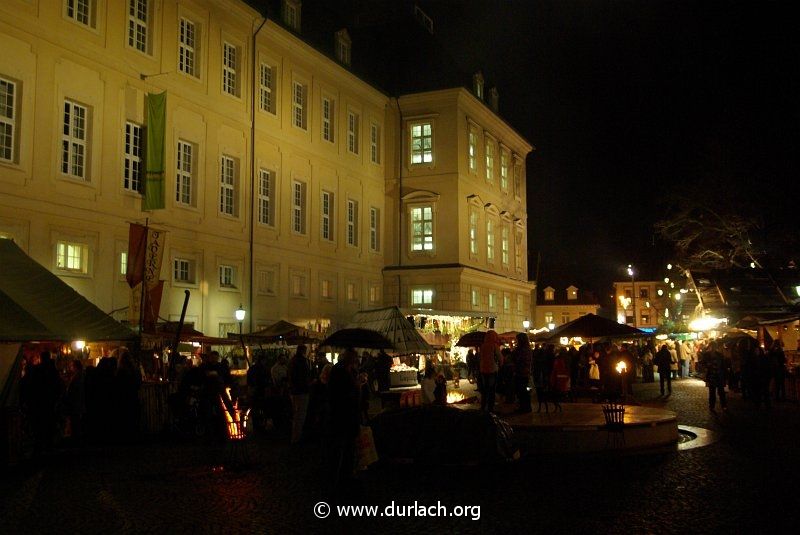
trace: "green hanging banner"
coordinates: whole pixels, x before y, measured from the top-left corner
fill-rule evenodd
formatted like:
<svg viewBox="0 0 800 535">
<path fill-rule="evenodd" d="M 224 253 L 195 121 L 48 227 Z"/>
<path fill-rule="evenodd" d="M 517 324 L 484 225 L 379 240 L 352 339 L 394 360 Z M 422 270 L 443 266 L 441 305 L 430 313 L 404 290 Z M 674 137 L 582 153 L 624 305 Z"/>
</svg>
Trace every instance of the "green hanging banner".
<svg viewBox="0 0 800 535">
<path fill-rule="evenodd" d="M 165 142 L 166 120 L 166 91 L 159 94 L 147 94 L 145 99 L 146 111 L 146 172 L 142 210 L 165 209 Z"/>
</svg>

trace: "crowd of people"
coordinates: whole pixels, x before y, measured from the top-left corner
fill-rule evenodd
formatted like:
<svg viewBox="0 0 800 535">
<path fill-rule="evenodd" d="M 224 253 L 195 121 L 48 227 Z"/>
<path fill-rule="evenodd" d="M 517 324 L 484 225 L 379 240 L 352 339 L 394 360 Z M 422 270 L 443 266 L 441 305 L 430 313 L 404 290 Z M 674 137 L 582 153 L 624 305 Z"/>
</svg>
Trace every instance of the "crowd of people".
<svg viewBox="0 0 800 535">
<path fill-rule="evenodd" d="M 50 451 L 62 439 L 78 444 L 89 438 L 97 441 L 128 440 L 137 432 L 139 407 L 138 391 L 141 384 L 141 373 L 130 353 L 123 349 L 114 356 L 102 357 L 96 367 L 92 365 L 84 366 L 84 360 L 70 359 L 64 370 L 60 372 L 49 350 L 30 355 L 23 359 L 20 383 L 20 403 L 26 428 L 33 438 L 35 455 Z"/>
</svg>

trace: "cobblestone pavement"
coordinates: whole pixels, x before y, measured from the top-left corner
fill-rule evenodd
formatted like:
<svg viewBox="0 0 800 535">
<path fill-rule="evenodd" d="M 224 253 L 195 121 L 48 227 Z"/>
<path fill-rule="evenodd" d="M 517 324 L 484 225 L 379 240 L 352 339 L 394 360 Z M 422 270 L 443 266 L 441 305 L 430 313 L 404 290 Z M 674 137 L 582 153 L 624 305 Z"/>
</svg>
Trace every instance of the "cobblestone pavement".
<svg viewBox="0 0 800 535">
<path fill-rule="evenodd" d="M 377 465 L 361 474 L 362 492 L 352 503 L 385 506 L 390 503 L 456 506 L 480 506 L 479 519 L 472 508 L 466 517 L 397 517 L 342 519 L 334 512 L 327 519 L 316 519 L 311 508 L 325 497 L 320 488 L 319 447 L 313 445 L 291 452 L 285 436 L 265 436 L 250 443 L 251 467 L 243 470 L 218 469 L 226 453 L 217 447 L 189 442 L 150 442 L 135 446 L 58 453 L 41 463 L 0 473 L 0 533 L 402 533 L 681 533 L 796 533 L 800 519 L 798 491 L 800 480 L 800 405 L 786 402 L 760 411 L 733 395 L 728 412 L 712 414 L 707 409 L 707 391 L 699 380 L 687 379 L 673 382 L 673 395 L 665 400 L 658 396 L 658 384 L 635 384 L 636 397 L 642 404 L 667 408 L 677 412 L 680 424 L 709 428 L 720 437 L 716 443 L 697 449 L 631 455 L 533 458 L 502 466 L 470 467 Z"/>
</svg>

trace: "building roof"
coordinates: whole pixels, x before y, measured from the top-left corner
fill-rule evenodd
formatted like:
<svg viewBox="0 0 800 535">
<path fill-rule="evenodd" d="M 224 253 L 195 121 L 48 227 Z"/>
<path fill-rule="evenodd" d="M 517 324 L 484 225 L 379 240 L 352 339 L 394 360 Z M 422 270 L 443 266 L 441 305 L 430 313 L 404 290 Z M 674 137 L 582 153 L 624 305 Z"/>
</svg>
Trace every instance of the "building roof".
<svg viewBox="0 0 800 535">
<path fill-rule="evenodd" d="M 567 291 L 574 286 L 569 286 L 566 288 L 554 288 L 548 285 L 543 286 L 541 284 L 537 289 L 537 295 L 536 306 L 543 306 L 547 305 L 558 306 L 601 306 L 598 300 L 593 292 L 582 290 L 575 288 L 577 292 L 577 298 L 573 299 L 568 299 Z M 553 300 L 545 300 L 544 295 L 547 288 L 553 288 L 555 292 Z"/>
</svg>

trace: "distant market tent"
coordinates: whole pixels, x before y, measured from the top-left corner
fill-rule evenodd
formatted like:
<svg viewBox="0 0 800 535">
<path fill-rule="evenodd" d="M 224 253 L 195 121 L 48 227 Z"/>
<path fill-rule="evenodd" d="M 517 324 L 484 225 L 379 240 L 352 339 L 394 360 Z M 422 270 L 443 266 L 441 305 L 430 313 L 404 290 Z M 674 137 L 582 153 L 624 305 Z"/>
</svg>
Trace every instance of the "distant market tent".
<svg viewBox="0 0 800 535">
<path fill-rule="evenodd" d="M 275 323 L 263 329 L 254 332 L 241 335 L 242 340 L 249 344 L 270 343 L 274 343 L 283 341 L 291 344 L 304 343 L 312 343 L 321 339 L 323 337 L 316 332 L 283 320 L 280 320 Z M 239 339 L 240 335 L 237 333 L 228 332 L 228 338 L 233 339 Z"/>
<path fill-rule="evenodd" d="M 578 337 L 586 339 L 611 338 L 616 338 L 630 336 L 641 336 L 647 334 L 642 331 L 633 327 L 626 325 L 589 313 L 558 327 L 552 331 L 542 333 L 533 338 L 538 341 L 553 341 L 562 338 L 574 338 Z"/>
<path fill-rule="evenodd" d="M 390 341 L 394 353 L 399 355 L 410 354 L 432 354 L 436 351 L 420 334 L 396 306 L 360 311 L 356 313 L 348 328 L 363 328 L 379 332 Z"/>
<path fill-rule="evenodd" d="M 320 346 L 327 346 L 337 348 L 353 348 L 376 349 L 393 349 L 392 343 L 382 334 L 374 330 L 361 328 L 346 328 L 335 332 L 321 342 Z"/>
</svg>

